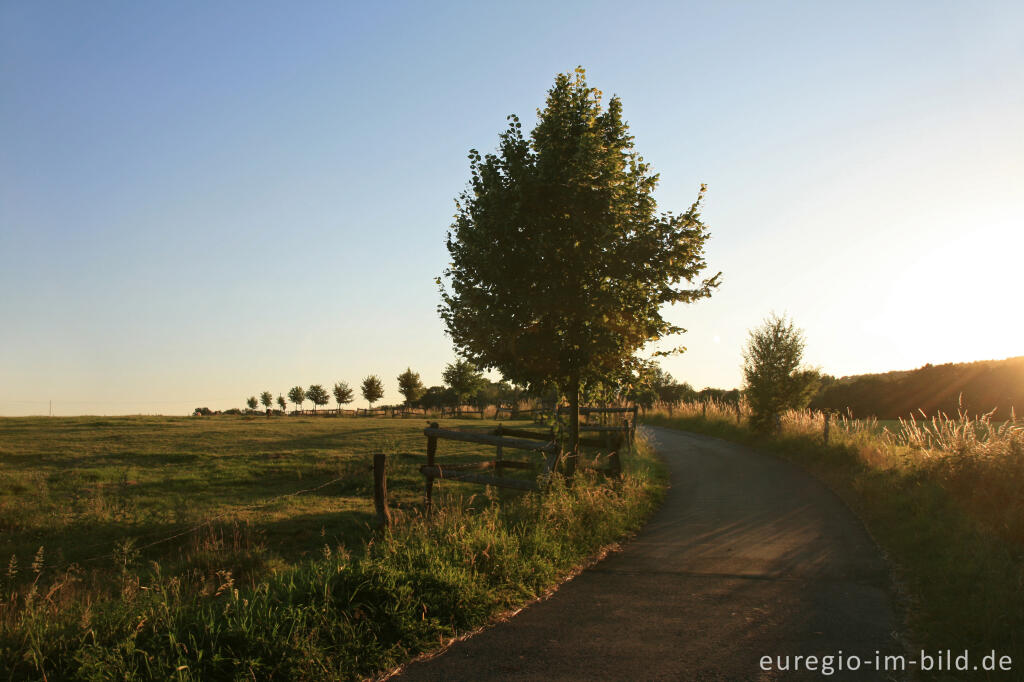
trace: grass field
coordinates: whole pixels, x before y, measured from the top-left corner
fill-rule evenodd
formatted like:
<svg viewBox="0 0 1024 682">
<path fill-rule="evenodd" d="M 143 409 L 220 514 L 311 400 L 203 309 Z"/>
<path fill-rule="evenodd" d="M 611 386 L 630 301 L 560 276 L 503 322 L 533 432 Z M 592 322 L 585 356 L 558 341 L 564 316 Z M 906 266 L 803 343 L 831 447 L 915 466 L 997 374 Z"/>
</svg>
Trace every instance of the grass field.
<svg viewBox="0 0 1024 682">
<path fill-rule="evenodd" d="M 570 492 L 556 486 L 543 496 L 448 482 L 435 488 L 436 516 L 428 523 L 421 517 L 423 481 L 417 467 L 425 461 L 424 419 L 219 417 L 29 418 L 0 419 L 0 561 L 0 671 L 4 679 L 356 679 L 380 672 L 548 589 L 595 552 L 640 525 L 663 491 L 664 469 L 643 447 L 625 459 L 626 478 L 613 486 L 584 474 Z M 372 453 L 389 454 L 389 494 L 397 512 L 395 528 L 383 534 L 372 530 Z M 437 460 L 447 462 L 494 459 L 494 448 L 440 440 Z M 442 427 L 491 428 L 495 421 L 441 420 Z"/>
<path fill-rule="evenodd" d="M 219 536 L 228 528 L 232 540 L 259 544 L 261 561 L 275 566 L 321 550 L 324 544 L 354 545 L 368 536 L 372 519 L 372 453 L 389 453 L 389 486 L 393 505 L 416 508 L 422 499 L 423 481 L 417 467 L 425 461 L 424 419 L 216 417 L 104 417 L 0 419 L 0 558 L 27 567 L 42 546 L 44 561 L 54 566 L 77 562 L 87 568 L 111 563 L 118 547 L 133 540 L 136 548 L 150 545 L 138 559 L 177 560 L 208 549 L 213 531 Z M 494 451 L 463 443 L 442 441 L 438 457 L 465 460 L 493 458 Z M 465 428 L 493 428 L 495 422 L 448 419 L 440 424 Z M 481 488 L 445 483 L 446 491 L 470 494 Z M 214 525 L 158 544 L 151 544 L 208 522 Z"/>
</svg>

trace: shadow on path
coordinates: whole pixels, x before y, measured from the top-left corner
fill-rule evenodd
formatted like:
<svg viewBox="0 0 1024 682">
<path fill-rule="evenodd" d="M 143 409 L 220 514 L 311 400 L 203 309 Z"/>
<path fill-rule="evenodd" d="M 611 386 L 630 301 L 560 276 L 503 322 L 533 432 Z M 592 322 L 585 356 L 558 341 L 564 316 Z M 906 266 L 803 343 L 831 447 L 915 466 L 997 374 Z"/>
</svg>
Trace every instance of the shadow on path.
<svg viewBox="0 0 1024 682">
<path fill-rule="evenodd" d="M 897 622 L 889 599 L 887 566 L 859 522 L 834 494 L 806 473 L 789 464 L 718 439 L 665 429 L 646 429 L 670 468 L 672 485 L 662 508 L 627 546 L 560 588 L 552 597 L 430 659 L 410 664 L 393 680 L 635 680 L 901 679 L 901 673 L 883 673 L 872 668 L 877 652 L 895 654 L 903 652 L 894 637 Z M 836 655 L 839 651 L 865 660 L 859 673 L 839 672 L 824 678 L 820 672 L 762 671 L 761 656 Z"/>
</svg>

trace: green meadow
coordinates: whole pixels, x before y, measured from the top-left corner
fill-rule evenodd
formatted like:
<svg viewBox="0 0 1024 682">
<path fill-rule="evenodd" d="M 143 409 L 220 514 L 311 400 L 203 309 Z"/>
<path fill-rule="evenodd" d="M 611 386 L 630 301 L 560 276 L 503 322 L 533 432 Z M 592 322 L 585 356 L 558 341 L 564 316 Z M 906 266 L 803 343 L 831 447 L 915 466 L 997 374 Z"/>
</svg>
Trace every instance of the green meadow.
<svg viewBox="0 0 1024 682">
<path fill-rule="evenodd" d="M 178 561 L 209 544 L 210 535 L 230 529 L 232 538 L 260 544 L 263 562 L 288 562 L 320 549 L 325 543 L 349 545 L 367 538 L 373 519 L 371 455 L 380 452 L 389 454 L 389 486 L 393 505 L 416 509 L 422 497 L 423 481 L 417 467 L 425 461 L 425 419 L 218 416 L 212 417 L 139 417 L 0 418 L 0 558 L 27 566 L 42 546 L 45 563 L 56 565 L 77 562 L 86 567 L 109 565 L 116 548 L 127 542 L 143 549 L 141 559 Z M 439 459 L 493 459 L 494 451 L 464 443 L 441 441 Z M 442 420 L 443 427 L 493 428 L 495 422 L 475 420 Z M 473 487 L 446 483 L 445 490 L 472 493 Z M 186 534 L 172 540 L 163 540 L 182 532 Z"/>
<path fill-rule="evenodd" d="M 425 460 L 424 419 L 218 416 L 214 417 L 0 418 L 0 671 L 5 679 L 358 679 L 376 675 L 540 595 L 605 548 L 640 526 L 661 499 L 665 470 L 643 444 L 624 459 L 624 479 L 613 483 L 582 470 L 569 490 L 556 479 L 545 493 L 523 493 L 449 481 L 435 484 L 435 512 L 428 522 L 422 515 L 423 478 L 417 469 Z M 373 528 L 372 454 L 386 452 L 393 525 L 383 532 Z M 442 463 L 494 459 L 494 448 L 441 440 L 436 458 Z M 496 421 L 439 419 L 444 427 L 492 428 Z M 528 459 L 532 455 L 506 451 L 505 458 Z"/>
</svg>

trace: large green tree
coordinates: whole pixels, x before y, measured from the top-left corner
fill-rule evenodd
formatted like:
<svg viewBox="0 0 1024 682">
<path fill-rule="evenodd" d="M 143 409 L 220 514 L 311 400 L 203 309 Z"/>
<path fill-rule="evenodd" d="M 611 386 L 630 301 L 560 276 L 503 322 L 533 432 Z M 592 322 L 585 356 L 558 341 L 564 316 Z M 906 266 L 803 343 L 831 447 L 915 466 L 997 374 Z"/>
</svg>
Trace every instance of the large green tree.
<svg viewBox="0 0 1024 682">
<path fill-rule="evenodd" d="M 496 153 L 486 155 L 470 150 L 470 184 L 456 202 L 457 212 L 446 241 L 452 262 L 440 281 L 442 302 L 438 309 L 459 354 L 482 368 L 495 368 L 515 383 L 535 385 L 556 382 L 569 399 L 574 417 L 570 417 L 572 451 L 578 447 L 578 410 L 580 382 L 620 372 L 645 345 L 684 330 L 661 317 L 662 305 L 690 302 L 710 295 L 720 276 L 698 279 L 705 266 L 704 245 L 709 233 L 700 218 L 703 185 L 694 203 L 682 213 L 658 213 L 653 193 L 659 178 L 636 152 L 617 96 L 603 105 L 601 92 L 588 86 L 583 69 L 557 77 L 532 132 L 525 138 L 519 118 L 511 116 Z"/>
<path fill-rule="evenodd" d="M 772 314 L 757 328 L 750 330 L 747 344 L 743 354 L 744 392 L 751 410 L 751 423 L 754 428 L 761 431 L 771 431 L 777 427 L 779 417 L 784 410 L 806 407 L 819 385 L 820 375 L 818 371 L 801 367 L 805 343 L 803 332 L 785 317 Z"/>
<path fill-rule="evenodd" d="M 261 392 L 260 400 L 263 405 L 266 409 L 269 415 L 270 409 L 273 403 L 273 398 L 272 394 L 268 391 Z"/>
</svg>

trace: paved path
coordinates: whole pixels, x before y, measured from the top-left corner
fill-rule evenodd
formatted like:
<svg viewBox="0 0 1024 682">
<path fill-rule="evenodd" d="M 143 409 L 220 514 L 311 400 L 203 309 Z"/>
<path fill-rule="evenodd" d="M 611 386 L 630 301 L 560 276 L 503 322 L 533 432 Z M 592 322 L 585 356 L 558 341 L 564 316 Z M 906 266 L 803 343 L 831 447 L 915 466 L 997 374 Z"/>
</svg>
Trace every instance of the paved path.
<svg viewBox="0 0 1024 682">
<path fill-rule="evenodd" d="M 873 661 L 877 652 L 901 652 L 893 637 L 896 621 L 887 592 L 888 569 L 858 520 L 828 489 L 798 468 L 746 447 L 695 434 L 655 428 L 647 430 L 670 467 L 672 484 L 664 504 L 640 534 L 621 550 L 560 588 L 550 599 L 532 606 L 514 618 L 455 645 L 437 658 L 412 664 L 396 679 L 405 680 L 681 680 L 884 679 L 888 677 L 864 666 L 858 675 L 763 672 L 758 664 L 763 655 L 854 654 Z"/>
</svg>

